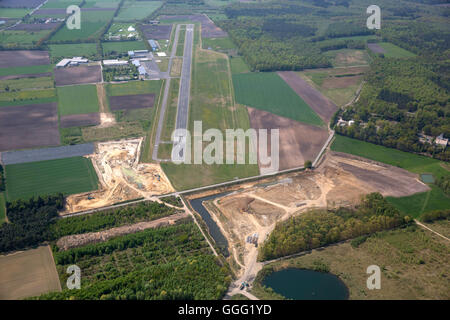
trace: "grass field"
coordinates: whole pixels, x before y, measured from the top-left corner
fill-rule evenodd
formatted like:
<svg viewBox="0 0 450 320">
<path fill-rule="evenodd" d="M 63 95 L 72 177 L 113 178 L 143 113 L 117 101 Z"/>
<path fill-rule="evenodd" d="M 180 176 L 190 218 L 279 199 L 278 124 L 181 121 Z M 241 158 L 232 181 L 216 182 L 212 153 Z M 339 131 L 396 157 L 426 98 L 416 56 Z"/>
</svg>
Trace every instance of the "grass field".
<svg viewBox="0 0 450 320">
<path fill-rule="evenodd" d="M 27 100 L 43 99 L 52 98 L 56 96 L 56 91 L 53 87 L 49 89 L 37 90 L 31 90 L 11 92 L 3 92 L 0 96 L 0 105 L 10 105 L 10 102 L 14 103 L 18 102 L 20 104 L 24 104 Z"/>
<path fill-rule="evenodd" d="M 191 85 L 191 99 L 189 113 L 189 128 L 192 133 L 194 121 L 202 121 L 203 131 L 213 127 L 223 131 L 229 128 L 241 128 L 245 130 L 250 128 L 248 114 L 245 107 L 234 105 L 231 76 L 227 55 L 208 50 L 203 50 L 195 46 Z M 161 165 L 176 190 L 192 188 L 232 180 L 237 177 L 239 178 L 257 175 L 259 170 L 257 165 L 222 165 L 218 164 L 210 165 L 195 165 L 183 164 L 177 165 L 170 162 Z M 199 35 L 198 28 L 196 28 L 196 38 L 198 43 Z"/>
<path fill-rule="evenodd" d="M 238 103 L 273 113 L 274 114 L 302 122 L 319 126 L 324 124 L 319 116 L 292 90 L 287 83 L 280 78 L 276 73 L 260 73 L 253 73 L 237 74 L 233 75 L 233 81 L 236 99 Z"/>
<path fill-rule="evenodd" d="M 348 153 L 363 157 L 402 168 L 417 174 L 426 173 L 431 173 L 436 178 L 449 175 L 450 172 L 444 168 L 443 164 L 438 160 L 393 149 L 338 135 L 337 134 L 330 150 Z M 431 190 L 424 193 L 419 193 L 411 196 L 398 198 L 388 197 L 387 200 L 396 206 L 402 212 L 416 218 L 425 212 L 440 209 L 448 209 L 450 206 L 450 198 L 444 194 L 442 190 L 434 185 L 430 185 Z"/>
<path fill-rule="evenodd" d="M 118 42 L 103 42 L 102 44 L 103 50 L 103 54 L 106 55 L 114 53 L 121 54 L 129 52 L 127 51 L 138 50 L 142 50 L 147 49 L 147 48 L 144 42 L 140 41 L 122 41 Z"/>
<path fill-rule="evenodd" d="M 181 57 L 183 56 L 184 50 L 184 45 L 186 33 L 186 28 L 183 26 L 180 27 L 180 28 L 178 41 L 176 51 L 176 56 Z"/>
<path fill-rule="evenodd" d="M 65 115 L 80 114 L 98 112 L 99 108 L 96 85 L 78 85 L 74 86 L 57 87 L 58 101 L 59 116 Z"/>
<path fill-rule="evenodd" d="M 2 277 L 0 277 L 0 300 L 21 299 L 54 291 L 61 291 L 61 287 L 53 258 L 52 253 L 49 246 L 41 246 L 36 249 L 32 249 L 7 255 L 0 256 L 0 270 L 2 270 Z"/>
<path fill-rule="evenodd" d="M 445 240 L 431 233 L 416 226 L 411 226 L 406 228 L 381 232 L 373 235 L 357 247 L 353 247 L 349 242 L 332 246 L 319 250 L 315 250 L 300 257 L 280 261 L 267 265 L 275 270 L 286 268 L 314 269 L 319 264 L 327 267 L 331 273 L 337 275 L 349 289 L 350 299 L 377 300 L 402 300 L 415 299 L 450 300 L 448 270 L 448 257 L 450 253 L 448 245 Z M 374 264 L 381 268 L 381 290 L 369 290 L 366 286 L 367 275 L 366 268 Z M 251 292 L 261 299 L 270 299 L 274 296 L 256 281 Z"/>
<path fill-rule="evenodd" d="M 114 19 L 117 21 L 134 21 L 143 19 L 147 17 L 160 7 L 164 3 L 161 1 L 145 1 L 147 2 L 139 1 L 133 1 L 125 1 L 116 18 Z"/>
<path fill-rule="evenodd" d="M 50 33 L 50 30 L 34 31 L 31 32 L 19 30 L 7 30 L 5 31 L 0 31 L 0 44 L 5 46 L 12 45 L 22 46 L 27 45 L 31 45 L 35 43 L 45 36 Z"/>
<path fill-rule="evenodd" d="M 236 46 L 231 40 L 228 36 L 224 38 L 203 38 L 202 40 L 202 44 L 204 49 L 208 49 L 211 48 L 212 50 L 219 51 L 224 51 L 237 48 L 236 47 Z"/>
<path fill-rule="evenodd" d="M 161 134 L 161 141 L 171 141 L 171 134 L 175 128 L 175 124 L 177 111 L 178 97 L 180 81 L 179 79 L 171 79 L 170 86 L 167 106 L 165 114 L 164 123 L 163 128 Z"/>
<path fill-rule="evenodd" d="M 0 68 L 0 76 L 14 75 L 23 74 L 35 74 L 39 73 L 52 72 L 53 70 L 53 65 L 38 65 L 36 66 L 28 66 L 18 67 L 4 68 Z"/>
<path fill-rule="evenodd" d="M 155 100 L 157 100 L 160 90 L 162 81 L 155 80 L 151 81 L 130 81 L 125 83 L 115 84 L 107 84 L 106 89 L 107 95 L 110 96 L 133 95 L 136 94 L 141 94 L 156 93 Z"/>
<path fill-rule="evenodd" d="M 40 195 L 50 194 L 60 192 L 67 194 L 74 194 L 98 189 L 98 180 L 90 159 L 79 157 L 72 157 L 61 159 L 20 164 L 8 165 L 5 167 L 6 175 L 6 193 L 8 201 Z"/>
<path fill-rule="evenodd" d="M 5 197 L 4 192 L 0 192 L 0 225 L 4 223 L 6 220 L 6 209 L 5 205 L 6 205 L 5 201 Z"/>
<path fill-rule="evenodd" d="M 68 28 L 64 27 L 60 29 L 51 37 L 50 41 L 75 40 L 96 39 L 102 36 L 100 32 L 103 27 L 107 25 L 108 21 L 113 17 L 114 11 L 102 11 L 100 15 L 98 12 L 92 11 L 86 11 L 82 13 L 82 17 L 81 28 L 77 29 L 69 30 Z"/>
<path fill-rule="evenodd" d="M 230 59 L 231 69 L 232 74 L 246 73 L 250 72 L 249 66 L 246 64 L 242 57 L 238 56 L 239 57 L 234 57 Z"/>
<path fill-rule="evenodd" d="M 51 57 L 55 59 L 58 58 L 78 56 L 84 56 L 84 57 L 98 54 L 97 47 L 95 43 L 78 43 L 76 44 L 57 44 L 49 45 L 49 52 Z"/>
<path fill-rule="evenodd" d="M 33 104 L 41 104 L 53 102 L 57 102 L 57 98 L 56 95 L 55 95 L 45 98 L 40 98 L 30 99 L 11 101 L 0 101 L 0 107 L 9 106 L 19 106 Z"/>
<path fill-rule="evenodd" d="M 377 44 L 387 52 L 383 54 L 385 55 L 383 56 L 390 58 L 408 58 L 417 56 L 413 53 L 395 45 L 391 43 L 387 42 L 382 42 Z"/>
<path fill-rule="evenodd" d="M 38 78 L 26 78 L 7 80 L 0 80 L 0 92 L 6 92 L 6 90 L 11 91 L 33 90 L 40 89 L 38 90 L 53 88 L 54 86 L 54 82 L 52 77 L 40 77 Z"/>
<path fill-rule="evenodd" d="M 332 59 L 332 63 L 333 67 L 346 67 L 353 66 L 368 65 L 369 57 L 368 53 L 364 50 L 344 49 L 337 50 L 331 50 L 324 53 L 324 54 Z"/>
<path fill-rule="evenodd" d="M 0 17 L 3 18 L 21 18 L 31 11 L 31 9 L 15 8 L 0 8 Z"/>
<path fill-rule="evenodd" d="M 171 159 L 171 155 L 173 144 L 171 143 L 162 143 L 164 144 L 159 144 L 158 151 L 158 158 L 163 159 Z"/>
</svg>

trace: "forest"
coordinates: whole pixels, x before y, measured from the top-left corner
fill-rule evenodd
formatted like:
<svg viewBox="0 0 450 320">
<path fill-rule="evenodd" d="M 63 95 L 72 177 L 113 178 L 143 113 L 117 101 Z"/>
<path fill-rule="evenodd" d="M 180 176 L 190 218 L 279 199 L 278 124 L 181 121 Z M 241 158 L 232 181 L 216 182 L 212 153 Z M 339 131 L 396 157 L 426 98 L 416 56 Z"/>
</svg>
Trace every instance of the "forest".
<svg viewBox="0 0 450 320">
<path fill-rule="evenodd" d="M 52 237 L 49 227 L 55 220 L 58 216 L 58 210 L 62 209 L 64 202 L 64 198 L 63 194 L 31 198 L 28 200 L 16 200 L 12 202 L 7 202 L 6 206 L 9 223 L 0 224 L 0 252 L 3 253 L 14 250 L 18 250 L 33 246 L 48 240 Z"/>
<path fill-rule="evenodd" d="M 450 209 L 448 210 L 437 210 L 426 213 L 425 213 L 421 216 L 421 220 L 424 222 L 432 222 L 438 220 L 450 219 Z"/>
<path fill-rule="evenodd" d="M 67 235 L 98 231 L 142 221 L 149 221 L 176 213 L 174 209 L 162 204 L 155 202 L 142 202 L 140 203 L 90 214 L 65 218 L 60 218 L 57 212 L 64 207 L 64 197 L 61 193 L 56 195 L 44 196 L 32 198 L 28 200 L 16 200 L 12 202 L 7 202 L 6 206 L 9 223 L 0 224 L 0 252 L 4 253 L 15 250 L 19 250 L 34 246 L 46 241 L 52 241 Z"/>
<path fill-rule="evenodd" d="M 299 216 L 293 217 L 286 221 L 277 224 L 274 230 L 260 248 L 258 255 L 258 260 L 261 261 L 269 260 L 289 255 L 345 240 L 387 229 L 391 229 L 402 225 L 411 221 L 408 216 L 403 217 L 397 209 L 383 198 L 382 194 L 376 193 L 372 193 L 363 197 L 361 203 L 356 207 L 351 209 L 347 208 L 341 208 L 334 210 L 313 210 L 305 213 Z"/>
<path fill-rule="evenodd" d="M 2 165 L 0 165 L 0 192 L 3 191 L 5 191 L 5 183 L 4 174 L 4 170 Z"/>
<path fill-rule="evenodd" d="M 77 264 L 83 271 L 81 290 L 64 290 L 60 292 L 43 295 L 39 299 L 99 299 L 103 300 L 180 299 L 219 299 L 223 297 L 231 280 L 228 269 L 220 264 L 219 260 L 212 255 L 209 247 L 192 220 L 188 219 L 173 226 L 147 230 L 115 238 L 103 243 L 93 244 L 64 251 L 58 251 L 54 247 L 54 256 L 62 283 L 66 282 L 68 276 L 66 270 L 68 265 Z"/>
</svg>

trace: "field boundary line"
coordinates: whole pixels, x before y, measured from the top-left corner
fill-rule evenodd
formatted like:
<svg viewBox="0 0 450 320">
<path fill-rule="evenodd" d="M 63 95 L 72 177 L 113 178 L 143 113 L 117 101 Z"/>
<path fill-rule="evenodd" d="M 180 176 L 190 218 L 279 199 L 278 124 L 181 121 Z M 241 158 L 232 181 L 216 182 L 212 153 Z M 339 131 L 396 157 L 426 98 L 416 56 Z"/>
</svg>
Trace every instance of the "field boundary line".
<svg viewBox="0 0 450 320">
<path fill-rule="evenodd" d="M 450 242 L 450 239 L 439 233 L 433 230 L 420 222 L 416 219 L 414 219 L 414 222 L 421 227 L 428 230 L 437 235 Z"/>
</svg>

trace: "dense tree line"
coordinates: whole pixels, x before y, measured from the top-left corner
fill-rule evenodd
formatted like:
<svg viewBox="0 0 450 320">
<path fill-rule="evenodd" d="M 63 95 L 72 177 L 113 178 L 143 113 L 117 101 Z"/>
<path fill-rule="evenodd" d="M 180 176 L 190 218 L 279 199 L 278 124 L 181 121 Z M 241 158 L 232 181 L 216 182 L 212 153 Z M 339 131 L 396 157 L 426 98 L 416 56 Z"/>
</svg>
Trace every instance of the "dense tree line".
<svg viewBox="0 0 450 320">
<path fill-rule="evenodd" d="M 56 195 L 39 197 L 32 198 L 28 200 L 16 200 L 12 202 L 7 202 L 6 206 L 9 223 L 5 223 L 0 226 L 0 252 L 6 252 L 14 250 L 18 250 L 37 245 L 42 242 L 51 239 L 52 237 L 49 227 L 58 215 L 58 210 L 62 209 L 64 202 L 64 197 L 61 193 Z"/>
<path fill-rule="evenodd" d="M 292 254 L 364 235 L 373 233 L 382 230 L 397 227 L 409 221 L 409 217 L 402 217 L 400 213 L 397 209 L 384 199 L 382 195 L 378 193 L 372 193 L 363 198 L 360 205 L 353 209 L 341 208 L 334 210 L 314 210 L 292 218 L 284 222 L 277 224 L 274 230 L 260 248 L 258 260 L 268 260 Z"/>
<path fill-rule="evenodd" d="M 354 138 L 405 151 L 426 154 L 445 161 L 450 161 L 450 152 L 446 148 L 419 140 L 422 133 L 434 137 L 444 133 L 444 138 L 450 138 L 450 93 L 447 88 L 441 86 L 438 80 L 442 78 L 438 66 L 447 63 L 439 61 L 430 62 L 425 58 L 420 57 L 409 59 L 391 59 L 376 57 L 366 77 L 367 82 L 362 91 L 358 102 L 342 111 L 339 115 L 345 120 L 356 120 L 353 126 L 337 127 L 335 132 Z"/>
<path fill-rule="evenodd" d="M 4 174 L 4 170 L 2 165 L 0 165 L 0 192 L 3 191 L 5 191 L 5 183 Z"/>
<path fill-rule="evenodd" d="M 53 252 L 63 283 L 68 276 L 65 272 L 68 265 L 74 263 L 83 268 L 82 286 L 80 290 L 66 290 L 62 292 L 48 294 L 40 297 L 42 299 L 121 299 L 125 300 L 148 299 L 220 299 L 226 291 L 230 282 L 229 271 L 212 255 L 209 247 L 193 221 L 187 220 L 176 225 L 161 228 L 145 230 L 139 233 L 122 236 L 103 243 L 93 244 L 65 251 Z"/>
<path fill-rule="evenodd" d="M 437 210 L 425 213 L 421 216 L 421 220 L 424 222 L 430 222 L 438 220 L 450 219 L 450 209 L 448 210 Z"/>
<path fill-rule="evenodd" d="M 175 213 L 174 209 L 162 204 L 155 202 L 141 202 L 139 203 L 114 209 L 106 210 L 90 214 L 61 219 L 51 226 L 51 232 L 54 238 L 59 238 L 63 236 L 74 234 L 78 234 L 97 231 L 134 223 L 158 219 Z"/>
</svg>

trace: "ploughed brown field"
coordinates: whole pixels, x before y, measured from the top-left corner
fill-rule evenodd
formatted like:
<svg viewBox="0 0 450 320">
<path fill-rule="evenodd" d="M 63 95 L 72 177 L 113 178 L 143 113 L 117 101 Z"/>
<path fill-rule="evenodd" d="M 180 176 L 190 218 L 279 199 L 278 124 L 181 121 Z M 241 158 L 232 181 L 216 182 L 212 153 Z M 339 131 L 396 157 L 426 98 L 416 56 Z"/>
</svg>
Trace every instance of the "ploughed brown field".
<svg viewBox="0 0 450 320">
<path fill-rule="evenodd" d="M 279 129 L 280 140 L 279 149 L 279 169 L 281 170 L 299 167 L 303 166 L 306 160 L 314 161 L 322 148 L 328 137 L 328 133 L 326 129 L 298 122 L 294 120 L 278 116 L 268 112 L 248 107 L 251 128 L 258 129 Z M 270 152 L 270 132 L 268 132 L 268 149 Z"/>
<path fill-rule="evenodd" d="M 61 128 L 65 128 L 83 126 L 87 126 L 96 125 L 100 124 L 100 117 L 99 113 L 88 113 L 86 114 L 80 114 L 61 116 L 60 119 L 60 126 Z"/>
<path fill-rule="evenodd" d="M 93 66 L 82 66 L 72 67 L 58 68 L 54 70 L 55 80 L 56 85 L 59 86 L 78 84 L 99 83 L 102 79 L 101 68 L 98 64 Z"/>
<path fill-rule="evenodd" d="M 305 81 L 298 76 L 295 72 L 287 71 L 285 72 L 278 72 L 279 76 L 306 102 L 322 119 L 324 122 L 328 123 L 335 112 L 337 111 L 338 107 L 331 101 L 322 95 L 319 91 L 312 87 Z"/>
<path fill-rule="evenodd" d="M 374 43 L 371 43 L 367 44 L 368 47 L 372 52 L 377 53 L 386 53 L 385 49 L 378 45 L 379 44 Z"/>
<path fill-rule="evenodd" d="M 145 108 L 149 108 L 153 107 L 155 98 L 155 94 L 138 94 L 140 95 L 135 95 L 113 96 L 109 97 L 110 108 L 112 111 L 123 110 L 128 110 Z"/>
<path fill-rule="evenodd" d="M 31 50 L 19 50 L 15 51 L 0 51 L 0 68 L 14 67 L 23 66 L 46 65 L 50 63 L 49 55 L 47 51 Z"/>
<path fill-rule="evenodd" d="M 0 300 L 20 299 L 39 295 L 45 293 L 55 291 L 61 291 L 61 286 L 50 248 L 49 246 L 42 246 L 36 249 L 32 249 L 3 256 L 0 256 Z"/>
<path fill-rule="evenodd" d="M 142 25 L 141 29 L 147 39 L 158 39 L 156 40 L 163 39 L 169 39 L 171 34 L 172 29 L 172 25 Z"/>
<path fill-rule="evenodd" d="M 55 146 L 60 144 L 60 137 L 58 127 L 57 103 L 46 103 L 44 104 L 37 104 L 22 106 L 18 106 L 4 107 L 0 108 L 0 151 L 12 150 L 46 146 Z"/>
</svg>

